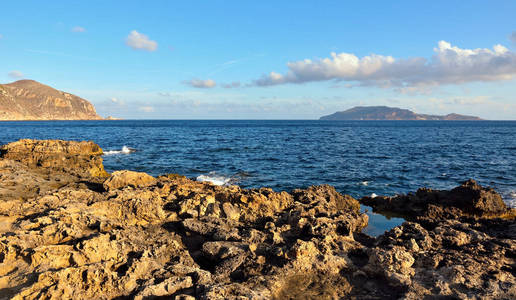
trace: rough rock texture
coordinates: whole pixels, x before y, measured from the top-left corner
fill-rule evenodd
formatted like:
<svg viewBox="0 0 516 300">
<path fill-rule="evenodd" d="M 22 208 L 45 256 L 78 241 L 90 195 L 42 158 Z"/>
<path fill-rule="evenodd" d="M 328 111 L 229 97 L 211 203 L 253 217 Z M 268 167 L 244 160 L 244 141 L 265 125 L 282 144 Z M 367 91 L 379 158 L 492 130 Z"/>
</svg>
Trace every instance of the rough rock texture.
<svg viewBox="0 0 516 300">
<path fill-rule="evenodd" d="M 0 161 L 0 174 L 12 174 L 0 179 L 0 187 L 24 185 L 21 181 L 12 180 L 12 176 L 34 176 L 39 192 L 23 198 L 0 193 L 0 299 L 151 299 L 155 298 L 176 299 L 404 299 L 487 298 L 510 299 L 515 297 L 516 248 L 514 219 L 496 219 L 492 210 L 488 219 L 481 216 L 458 216 L 452 219 L 435 219 L 433 223 L 406 222 L 376 239 L 359 233 L 367 224 L 367 215 L 360 213 L 358 201 L 349 196 L 339 194 L 333 187 L 325 185 L 296 190 L 291 193 L 274 191 L 266 188 L 245 190 L 237 186 L 222 187 L 194 181 L 172 174 L 155 178 L 146 174 L 127 171 L 115 172 L 109 177 L 69 175 L 67 185 L 51 185 L 69 170 L 53 163 L 50 167 L 32 163 L 32 158 L 12 160 L 4 156 Z M 71 155 L 74 143 L 59 142 L 63 150 Z M 49 154 L 51 161 L 55 151 L 39 151 Z M 49 178 L 39 175 L 46 172 Z"/>
<path fill-rule="evenodd" d="M 480 217 L 484 218 L 495 217 L 514 217 L 514 210 L 507 207 L 503 201 L 500 195 L 490 188 L 483 188 L 476 182 L 470 179 L 460 186 L 448 191 L 442 191 L 425 188 L 419 188 L 415 194 L 401 195 L 393 197 L 365 197 L 361 199 L 362 203 L 373 207 L 376 211 L 400 216 L 410 220 L 422 220 L 427 219 L 431 220 L 455 218 L 463 216 Z"/>
<path fill-rule="evenodd" d="M 449 191 L 438 191 L 425 188 L 420 189 L 414 194 L 391 197 L 365 197 L 359 201 L 373 207 L 374 211 L 403 217 L 409 221 L 377 238 L 370 253 L 367 268 L 371 270 L 383 269 L 383 274 L 391 284 L 401 286 L 407 299 L 432 299 L 447 296 L 454 299 L 516 299 L 516 210 L 507 208 L 500 196 L 494 190 L 482 187 L 473 180 L 469 180 Z"/>
<path fill-rule="evenodd" d="M 13 199 L 26 199 L 45 194 L 50 191 L 71 184 L 90 185 L 92 188 L 102 182 L 109 175 L 104 169 L 102 162 L 102 149 L 93 142 L 77 142 L 54 140 L 30 140 L 26 139 L 11 143 L 0 147 L 0 199 L 4 200 Z"/>
<path fill-rule="evenodd" d="M 128 186 L 135 187 L 143 187 L 152 185 L 156 183 L 156 179 L 153 177 L 145 173 L 124 170 L 122 171 L 116 171 L 104 182 L 103 187 L 107 190 L 118 189 L 123 188 Z"/>
<path fill-rule="evenodd" d="M 32 80 L 21 80 L 8 84 L 0 84 L 0 120 L 98 120 L 103 119 L 97 115 L 94 107 L 90 102 L 71 94 L 57 90 Z"/>
</svg>

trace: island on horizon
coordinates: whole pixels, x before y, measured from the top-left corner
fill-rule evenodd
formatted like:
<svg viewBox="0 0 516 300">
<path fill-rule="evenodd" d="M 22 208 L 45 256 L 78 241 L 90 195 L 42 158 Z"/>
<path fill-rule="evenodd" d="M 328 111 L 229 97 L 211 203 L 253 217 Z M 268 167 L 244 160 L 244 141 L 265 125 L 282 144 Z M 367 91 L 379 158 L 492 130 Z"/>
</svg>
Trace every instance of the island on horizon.
<svg viewBox="0 0 516 300">
<path fill-rule="evenodd" d="M 451 121 L 466 121 L 464 120 L 473 121 L 484 120 L 475 116 L 470 116 L 453 113 L 445 115 L 437 115 L 419 114 L 407 109 L 403 109 L 395 107 L 381 106 L 357 106 L 345 111 L 336 112 L 332 114 L 320 117 L 320 120 L 435 120 L 440 121 L 444 120 Z"/>
</svg>

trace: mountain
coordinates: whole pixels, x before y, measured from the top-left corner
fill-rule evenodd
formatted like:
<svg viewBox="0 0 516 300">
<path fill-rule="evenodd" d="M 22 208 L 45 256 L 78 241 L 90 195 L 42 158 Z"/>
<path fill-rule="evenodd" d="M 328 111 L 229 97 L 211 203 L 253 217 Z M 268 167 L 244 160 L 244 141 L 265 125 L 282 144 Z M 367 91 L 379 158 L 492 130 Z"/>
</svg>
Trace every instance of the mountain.
<svg viewBox="0 0 516 300">
<path fill-rule="evenodd" d="M 60 91 L 48 86 L 32 80 L 21 80 L 8 84 L 0 84 L 0 120 L 101 120 L 102 118 L 97 114 L 93 105 L 88 101 L 74 95 Z"/>
<path fill-rule="evenodd" d="M 320 120 L 483 120 L 478 117 L 472 116 L 461 115 L 453 113 L 444 116 L 434 115 L 418 114 L 406 109 L 402 109 L 393 107 L 381 106 L 357 106 L 345 111 L 337 112 L 333 114 L 321 117 Z"/>
</svg>

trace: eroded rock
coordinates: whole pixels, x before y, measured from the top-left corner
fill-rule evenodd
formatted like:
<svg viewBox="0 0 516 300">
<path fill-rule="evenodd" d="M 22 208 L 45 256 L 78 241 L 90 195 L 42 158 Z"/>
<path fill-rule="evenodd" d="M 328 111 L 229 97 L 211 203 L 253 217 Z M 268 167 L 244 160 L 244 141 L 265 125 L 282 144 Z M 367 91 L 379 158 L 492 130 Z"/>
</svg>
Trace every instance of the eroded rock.
<svg viewBox="0 0 516 300">
<path fill-rule="evenodd" d="M 109 178 L 105 181 L 103 185 L 105 189 L 109 190 L 114 189 L 120 189 L 126 187 L 144 187 L 152 185 L 158 181 L 154 177 L 142 172 L 137 172 L 124 170 L 122 171 L 117 171 L 113 172 Z"/>
<path fill-rule="evenodd" d="M 114 172 L 109 178 L 68 172 L 65 167 L 57 167 L 54 157 L 62 155 L 55 149 L 63 149 L 65 162 L 77 162 L 85 171 L 90 165 L 87 155 L 99 166 L 93 146 L 85 157 L 77 144 L 59 141 L 48 158 L 43 146 L 55 144 L 35 142 L 22 142 L 20 149 L 29 149 L 28 145 L 38 145 L 38 151 L 12 152 L 0 161 L 0 232 L 0 299 L 25 299 L 48 298 L 71 299 L 155 298 L 184 299 L 338 299 L 345 298 L 366 299 L 483 298 L 514 299 L 516 295 L 516 263 L 515 222 L 507 208 L 500 204 L 498 194 L 471 182 L 451 191 L 420 190 L 414 195 L 391 198 L 379 197 L 373 205 L 400 214 L 411 214 L 409 221 L 374 239 L 359 233 L 368 223 L 367 215 L 360 213 L 358 201 L 326 185 L 295 190 L 291 193 L 274 191 L 266 188 L 245 190 L 237 186 L 223 187 L 197 182 L 175 175 L 153 177 L 144 173 L 125 171 Z M 37 189 L 31 192 L 22 197 L 18 193 L 30 187 Z M 33 184 L 24 183 L 31 177 Z M 49 164 L 34 163 L 48 160 Z"/>
</svg>

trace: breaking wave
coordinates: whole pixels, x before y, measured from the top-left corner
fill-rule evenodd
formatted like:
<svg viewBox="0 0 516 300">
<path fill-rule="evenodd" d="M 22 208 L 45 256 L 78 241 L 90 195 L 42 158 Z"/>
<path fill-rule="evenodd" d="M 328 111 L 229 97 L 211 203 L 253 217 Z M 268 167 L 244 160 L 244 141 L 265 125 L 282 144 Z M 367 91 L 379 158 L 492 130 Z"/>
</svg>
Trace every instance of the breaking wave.
<svg viewBox="0 0 516 300">
<path fill-rule="evenodd" d="M 512 208 L 516 208 L 516 191 L 512 191 L 508 193 L 508 194 L 504 199 L 507 205 Z"/>
<path fill-rule="evenodd" d="M 104 152 L 104 155 L 109 155 L 124 154 L 128 154 L 132 153 L 136 151 L 136 149 L 128 147 L 124 145 L 121 150 L 111 150 Z"/>
<path fill-rule="evenodd" d="M 228 185 L 232 182 L 232 178 L 231 177 L 227 177 L 216 173 L 217 172 L 211 172 L 205 175 L 199 175 L 196 179 L 197 181 L 202 182 L 209 182 L 215 185 L 221 186 Z"/>
</svg>

